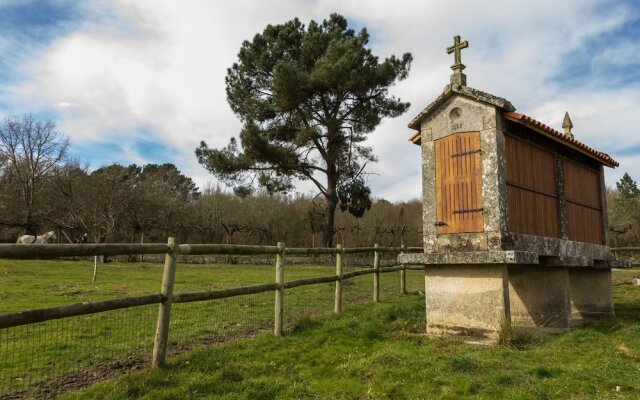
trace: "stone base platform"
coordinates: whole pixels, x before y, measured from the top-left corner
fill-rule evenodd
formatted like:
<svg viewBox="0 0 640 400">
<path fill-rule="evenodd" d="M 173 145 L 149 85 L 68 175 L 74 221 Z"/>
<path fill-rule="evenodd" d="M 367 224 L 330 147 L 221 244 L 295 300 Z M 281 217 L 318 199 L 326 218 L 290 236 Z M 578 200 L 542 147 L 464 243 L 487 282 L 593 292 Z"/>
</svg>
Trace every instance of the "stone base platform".
<svg viewBox="0 0 640 400">
<path fill-rule="evenodd" d="M 540 332 L 554 332 L 566 330 L 587 321 L 614 317 L 611 277 L 611 269 L 606 267 L 552 266 L 548 264 L 564 264 L 573 260 L 545 260 L 540 264 L 522 264 L 499 262 L 483 264 L 433 264 L 425 266 L 426 317 L 428 334 L 470 336 L 487 339 L 497 339 L 500 328 L 508 324 L 514 327 L 528 327 Z"/>
</svg>

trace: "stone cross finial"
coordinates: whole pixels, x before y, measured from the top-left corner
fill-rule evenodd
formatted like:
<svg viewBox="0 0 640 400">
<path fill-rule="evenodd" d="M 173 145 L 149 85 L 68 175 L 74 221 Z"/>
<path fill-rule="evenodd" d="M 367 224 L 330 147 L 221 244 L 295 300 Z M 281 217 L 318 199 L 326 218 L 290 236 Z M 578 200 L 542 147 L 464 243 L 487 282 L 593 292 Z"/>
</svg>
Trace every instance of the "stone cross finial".
<svg viewBox="0 0 640 400">
<path fill-rule="evenodd" d="M 461 37 L 457 34 L 454 38 L 454 45 L 447 48 L 447 53 L 449 54 L 454 53 L 454 64 L 450 67 L 454 72 L 451 76 L 451 83 L 466 86 L 466 75 L 462 71 L 466 68 L 464 64 L 461 63 L 461 50 L 468 47 L 468 41 L 460 42 Z"/>
<path fill-rule="evenodd" d="M 573 126 L 572 122 L 567 111 L 566 110 L 562 126 L 564 130 L 566 135 L 568 135 L 572 137 L 574 136 L 571 131 L 571 130 Z"/>
</svg>

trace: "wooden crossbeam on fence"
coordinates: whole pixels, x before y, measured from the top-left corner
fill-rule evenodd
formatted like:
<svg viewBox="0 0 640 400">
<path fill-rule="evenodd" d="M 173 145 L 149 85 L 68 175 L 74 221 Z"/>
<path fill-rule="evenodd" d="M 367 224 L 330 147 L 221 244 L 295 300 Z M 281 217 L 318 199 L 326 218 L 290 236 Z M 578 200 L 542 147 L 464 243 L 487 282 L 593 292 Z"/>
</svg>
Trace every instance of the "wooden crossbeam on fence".
<svg viewBox="0 0 640 400">
<path fill-rule="evenodd" d="M 61 257 L 80 256 L 96 256 L 135 255 L 143 253 L 146 254 L 163 254 L 169 252 L 169 245 L 160 243 L 152 244 L 47 244 L 35 245 L 13 244 L 0 244 L 0 258 L 21 259 L 32 259 Z"/>
<path fill-rule="evenodd" d="M 161 303 L 165 300 L 164 296 L 158 293 L 138 296 L 90 302 L 77 303 L 59 306 L 36 309 L 0 314 L 0 329 L 64 318 L 90 314 L 146 305 Z"/>
<path fill-rule="evenodd" d="M 183 244 L 179 246 L 180 255 L 212 255 L 216 254 L 235 255 L 266 255 L 270 254 L 275 255 L 281 252 L 277 246 L 236 245 L 221 244 Z"/>
</svg>

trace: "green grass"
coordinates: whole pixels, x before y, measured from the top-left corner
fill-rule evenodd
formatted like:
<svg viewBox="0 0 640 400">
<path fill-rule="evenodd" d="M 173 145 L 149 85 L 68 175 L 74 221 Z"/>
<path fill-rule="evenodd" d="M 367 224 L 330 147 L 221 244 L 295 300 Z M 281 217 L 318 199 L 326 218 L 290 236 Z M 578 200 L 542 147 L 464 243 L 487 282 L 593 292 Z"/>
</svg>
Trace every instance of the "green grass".
<svg viewBox="0 0 640 400">
<path fill-rule="evenodd" d="M 204 348 L 173 358 L 165 369 L 136 372 L 111 381 L 101 383 L 80 392 L 66 394 L 63 399 L 164 399 L 191 398 L 216 399 L 546 399 L 640 399 L 640 290 L 627 283 L 633 272 L 616 273 L 616 303 L 621 306 L 616 320 L 583 327 L 564 334 L 539 337 L 523 349 L 494 346 L 471 345 L 452 339 L 427 337 L 421 334 L 424 327 L 423 297 L 415 294 L 388 299 L 382 304 L 364 304 L 352 307 L 339 317 L 326 317 L 306 321 L 283 338 L 274 338 L 265 333 L 252 338 Z"/>
<path fill-rule="evenodd" d="M 61 375 L 130 357 L 148 359 L 151 355 L 158 305 L 135 308 L 64 319 L 0 330 L 0 395 L 28 389 L 32 386 L 58 379 Z M 162 265 L 145 263 L 133 264 L 120 263 L 100 264 L 97 283 L 91 283 L 92 261 L 24 261 L 0 260 L 0 312 L 6 312 L 159 292 L 162 271 Z M 169 351 L 173 353 L 183 351 L 204 342 L 223 341 L 272 329 L 274 292 L 269 292 L 206 302 L 175 304 L 172 311 Z M 179 264 L 176 274 L 175 293 L 243 286 L 273 282 L 275 273 L 273 265 L 193 265 Z M 301 326 L 315 316 L 330 313 L 333 308 L 334 284 L 322 284 L 286 290 L 285 317 L 289 330 Z M 371 299 L 372 276 L 354 278 L 353 284 L 345 285 L 344 294 L 345 307 Z M 286 265 L 286 280 L 334 274 L 334 267 L 312 265 Z M 399 292 L 398 273 L 382 274 L 383 297 Z M 418 272 L 413 274 L 408 283 L 418 289 L 423 279 Z"/>
<path fill-rule="evenodd" d="M 398 296 L 398 273 L 382 274 L 383 304 L 356 304 L 371 299 L 371 276 L 359 277 L 344 288 L 345 313 L 339 317 L 328 316 L 333 304 L 333 284 L 317 285 L 292 289 L 285 295 L 285 311 L 288 321 L 285 338 L 273 338 L 269 332 L 273 313 L 273 292 L 206 302 L 174 305 L 170 338 L 173 350 L 185 345 L 192 350 L 170 358 L 168 367 L 162 370 L 141 370 L 62 397 L 67 399 L 196 398 L 242 399 L 304 398 L 369 399 L 471 398 L 476 399 L 597 399 L 640 398 L 640 290 L 629 282 L 640 270 L 613 272 L 617 319 L 571 331 L 565 334 L 541 337 L 522 349 L 468 345 L 453 339 L 435 339 L 424 336 L 424 296 L 418 295 Z M 13 337 L 0 330 L 0 376 L 10 370 L 9 380 L 0 380 L 5 389 L 19 387 L 14 379 L 36 374 L 35 382 L 50 380 L 63 373 L 112 360 L 124 355 L 149 356 L 158 306 L 135 309 L 36 324 L 36 329 L 16 328 Z M 98 283 L 91 285 L 91 264 L 86 261 L 54 263 L 50 261 L 20 262 L 0 261 L 0 291 L 7 300 L 0 303 L 4 311 L 154 292 L 158 290 L 161 272 L 160 265 L 112 264 L 101 266 Z M 274 275 L 273 266 L 193 266 L 179 265 L 176 277 L 176 292 L 272 282 Z M 333 273 L 331 267 L 287 265 L 287 280 Z M 423 279 L 419 272 L 409 274 L 409 289 L 422 289 Z M 220 343 L 207 347 L 197 345 L 212 338 Z M 4 357 L 8 350 L 19 356 Z M 76 333 L 67 338 L 69 328 Z"/>
</svg>

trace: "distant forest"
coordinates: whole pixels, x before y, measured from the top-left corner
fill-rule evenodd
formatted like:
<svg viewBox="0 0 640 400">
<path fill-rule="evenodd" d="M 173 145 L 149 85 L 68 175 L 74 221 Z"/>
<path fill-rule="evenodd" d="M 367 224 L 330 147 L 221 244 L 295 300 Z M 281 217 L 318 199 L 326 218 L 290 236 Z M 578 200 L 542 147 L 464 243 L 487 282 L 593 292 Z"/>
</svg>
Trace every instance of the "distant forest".
<svg viewBox="0 0 640 400">
<path fill-rule="evenodd" d="M 0 125 L 0 242 L 15 242 L 18 236 L 25 234 L 37 235 L 53 230 L 59 243 L 150 242 L 164 242 L 171 235 L 183 243 L 273 244 L 282 240 L 290 247 L 322 247 L 321 232 L 326 219 L 324 199 L 300 195 L 271 194 L 260 191 L 239 196 L 218 187 L 201 190 L 173 164 L 122 165 L 111 164 L 92 171 L 67 157 L 69 139 L 59 132 L 52 121 L 39 121 L 27 115 L 20 117 L 7 117 Z M 378 243 L 386 246 L 405 244 L 415 246 L 421 243 L 421 206 L 418 200 L 394 204 L 379 198 L 361 218 L 339 211 L 336 216 L 335 240 L 345 246 L 363 246 Z"/>
<path fill-rule="evenodd" d="M 38 184 L 31 208 L 26 208 L 19 182 L 6 170 L 2 177 L 0 241 L 13 243 L 18 236 L 28 232 L 40 234 L 50 230 L 56 231 L 60 243 L 79 242 L 85 233 L 89 242 L 165 242 L 168 236 L 174 236 L 182 243 L 274 244 L 282 240 L 290 247 L 321 247 L 321 233 L 325 217 L 322 199 L 301 195 L 279 195 L 260 192 L 240 197 L 219 187 L 208 188 L 200 191 L 189 177 L 185 176 L 172 164 L 136 166 L 107 165 L 91 172 L 75 163 L 66 163 L 50 170 Z M 387 246 L 404 244 L 414 246 L 421 244 L 421 203 L 417 200 L 395 203 L 380 199 L 374 201 L 370 210 L 361 218 L 356 218 L 346 212 L 338 212 L 336 216 L 336 242 L 348 246 L 364 246 L 376 243 Z"/>
<path fill-rule="evenodd" d="M 273 244 L 283 240 L 288 247 L 322 247 L 322 233 L 326 207 L 323 196 L 269 194 L 261 191 L 239 196 L 218 186 L 201 190 L 173 164 L 122 165 L 111 164 L 92 171 L 67 157 L 68 138 L 56 130 L 53 121 L 40 122 L 27 115 L 23 117 L 9 117 L 0 124 L 0 242 L 15 242 L 18 236 L 25 234 L 39 234 L 54 230 L 60 243 L 102 242 L 163 242 L 172 235 L 182 243 Z M 335 225 L 335 242 L 349 247 L 369 246 L 375 243 L 386 246 L 422 246 L 422 207 L 419 199 L 395 203 L 375 198 L 370 209 L 360 218 L 338 210 Z M 640 246 L 640 189 L 628 173 L 611 188 L 607 189 L 609 240 L 611 246 Z"/>
</svg>

